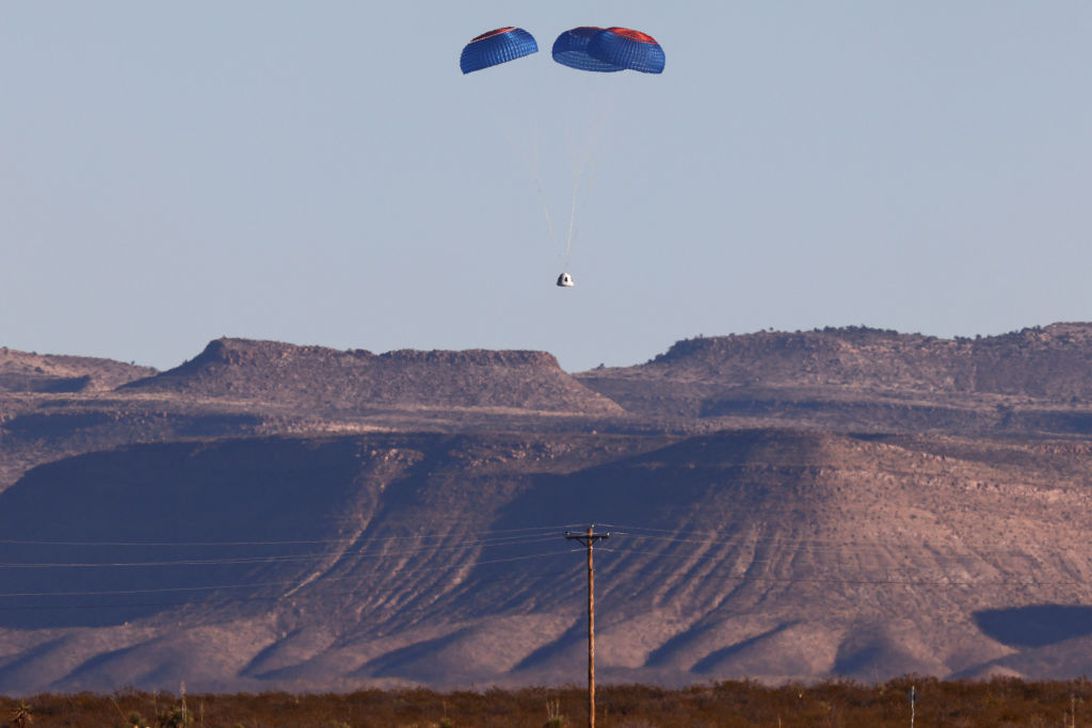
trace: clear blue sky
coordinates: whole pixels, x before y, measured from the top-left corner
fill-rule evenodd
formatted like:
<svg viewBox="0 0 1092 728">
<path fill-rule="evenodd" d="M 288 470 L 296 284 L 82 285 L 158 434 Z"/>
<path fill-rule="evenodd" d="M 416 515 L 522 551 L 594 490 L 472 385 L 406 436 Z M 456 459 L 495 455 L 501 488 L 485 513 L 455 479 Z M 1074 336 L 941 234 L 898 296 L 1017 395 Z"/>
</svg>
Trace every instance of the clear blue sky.
<svg viewBox="0 0 1092 728">
<path fill-rule="evenodd" d="M 170 368 L 222 334 L 348 348 L 529 348 L 553 351 L 566 369 L 641 362 L 685 336 L 860 323 L 940 335 L 997 333 L 1028 325 L 1092 318 L 1092 5 L 1088 0 L 919 2 L 575 2 L 277 2 L 13 1 L 0 4 L 0 345 L 42 352 L 92 354 Z M 581 24 L 634 26 L 656 36 L 668 54 L 664 75 L 584 74 L 553 64 L 547 51 L 558 31 Z M 456 61 L 469 37 L 508 23 L 527 28 L 547 53 L 463 78 Z M 574 176 L 583 167 L 571 264 L 577 288 L 556 289 Z M 543 209 L 551 209 L 556 234 L 550 238 Z"/>
</svg>

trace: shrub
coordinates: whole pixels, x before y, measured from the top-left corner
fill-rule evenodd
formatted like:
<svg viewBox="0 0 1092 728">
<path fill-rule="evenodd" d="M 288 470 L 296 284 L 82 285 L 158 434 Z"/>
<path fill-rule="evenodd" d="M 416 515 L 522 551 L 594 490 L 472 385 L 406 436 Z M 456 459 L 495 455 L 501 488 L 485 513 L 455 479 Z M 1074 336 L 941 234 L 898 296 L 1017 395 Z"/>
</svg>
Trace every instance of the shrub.
<svg viewBox="0 0 1092 728">
<path fill-rule="evenodd" d="M 566 718 L 560 713 L 560 700 L 547 700 L 546 704 L 547 712 L 547 719 L 544 724 L 544 728 L 563 728 L 567 723 Z"/>
</svg>

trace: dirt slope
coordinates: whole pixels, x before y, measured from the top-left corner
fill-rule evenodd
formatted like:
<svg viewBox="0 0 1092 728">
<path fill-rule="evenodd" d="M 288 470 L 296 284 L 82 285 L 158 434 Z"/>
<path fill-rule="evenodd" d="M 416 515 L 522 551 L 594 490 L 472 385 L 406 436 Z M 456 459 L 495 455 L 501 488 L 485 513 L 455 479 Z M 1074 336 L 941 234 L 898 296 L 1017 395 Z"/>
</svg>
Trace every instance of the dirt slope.
<svg viewBox="0 0 1092 728">
<path fill-rule="evenodd" d="M 131 381 L 155 374 L 156 369 L 99 358 L 56 355 L 41 355 L 36 353 L 24 352 L 2 347 L 0 351 L 0 392 L 73 392 L 109 390 Z"/>
<path fill-rule="evenodd" d="M 1031 605 L 1092 605 L 1092 557 L 1085 537 L 1092 525 L 1092 445 L 1069 442 L 980 445 L 953 437 L 869 438 L 760 429 L 677 439 L 591 435 L 385 435 L 153 445 L 79 457 L 39 468 L 0 496 L 0 529 L 10 540 L 95 542 L 101 545 L 7 545 L 7 563 L 68 563 L 69 567 L 11 569 L 4 591 L 38 596 L 6 597 L 0 624 L 0 691 L 110 689 L 120 684 L 167 688 L 183 677 L 192 689 L 324 688 L 399 683 L 451 686 L 574 681 L 582 666 L 582 556 L 560 537 L 567 524 L 601 523 L 614 533 L 599 554 L 600 662 L 604 679 L 677 683 L 731 675 L 774 680 L 839 675 L 872 680 L 910 671 L 950 675 L 1004 668 L 1034 676 L 1046 672 L 1050 654 L 1065 655 L 1070 669 L 1092 669 L 1073 642 L 1088 638 L 1079 621 L 1042 639 L 1040 627 L 1018 611 Z M 47 597 L 61 578 L 68 595 Z M 1007 621 L 989 618 L 991 610 L 1009 610 Z"/>
</svg>

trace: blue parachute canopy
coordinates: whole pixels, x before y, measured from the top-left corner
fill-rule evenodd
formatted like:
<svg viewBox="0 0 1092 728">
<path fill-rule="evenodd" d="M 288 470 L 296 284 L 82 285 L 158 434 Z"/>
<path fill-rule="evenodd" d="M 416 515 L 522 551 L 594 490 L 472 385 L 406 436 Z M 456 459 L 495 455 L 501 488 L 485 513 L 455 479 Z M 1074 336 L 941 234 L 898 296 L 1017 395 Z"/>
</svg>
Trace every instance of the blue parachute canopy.
<svg viewBox="0 0 1092 728">
<path fill-rule="evenodd" d="M 594 57 L 588 53 L 588 47 L 593 37 L 604 29 L 598 27 L 582 26 L 565 31 L 558 36 L 552 47 L 552 57 L 558 63 L 579 70 L 597 72 L 614 72 L 624 70 L 624 67 L 605 62 Z"/>
<path fill-rule="evenodd" d="M 661 46 L 650 36 L 639 31 L 618 27 L 611 27 L 598 32 L 591 37 L 587 49 L 588 55 L 601 62 L 640 72 L 658 74 L 663 72 L 665 65 L 665 54 Z"/>
<path fill-rule="evenodd" d="M 461 71 L 466 74 L 511 61 L 537 52 L 538 48 L 534 36 L 519 27 L 509 26 L 490 31 L 474 38 L 463 49 L 460 60 Z"/>
</svg>

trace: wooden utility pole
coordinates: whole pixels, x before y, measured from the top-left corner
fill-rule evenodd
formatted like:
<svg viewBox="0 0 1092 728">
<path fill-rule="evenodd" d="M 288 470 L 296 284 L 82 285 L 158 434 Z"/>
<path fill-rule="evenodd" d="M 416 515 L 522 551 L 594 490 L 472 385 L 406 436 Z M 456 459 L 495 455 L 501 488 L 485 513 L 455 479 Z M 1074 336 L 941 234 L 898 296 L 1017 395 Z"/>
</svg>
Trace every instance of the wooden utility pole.
<svg viewBox="0 0 1092 728">
<path fill-rule="evenodd" d="M 610 533 L 596 533 L 593 525 L 589 525 L 585 533 L 578 533 L 566 532 L 565 539 L 579 541 L 585 545 L 587 554 L 588 592 L 588 728 L 595 728 L 595 644 L 594 621 L 595 614 L 594 595 L 594 571 L 593 548 L 596 541 L 609 539 Z"/>
</svg>

